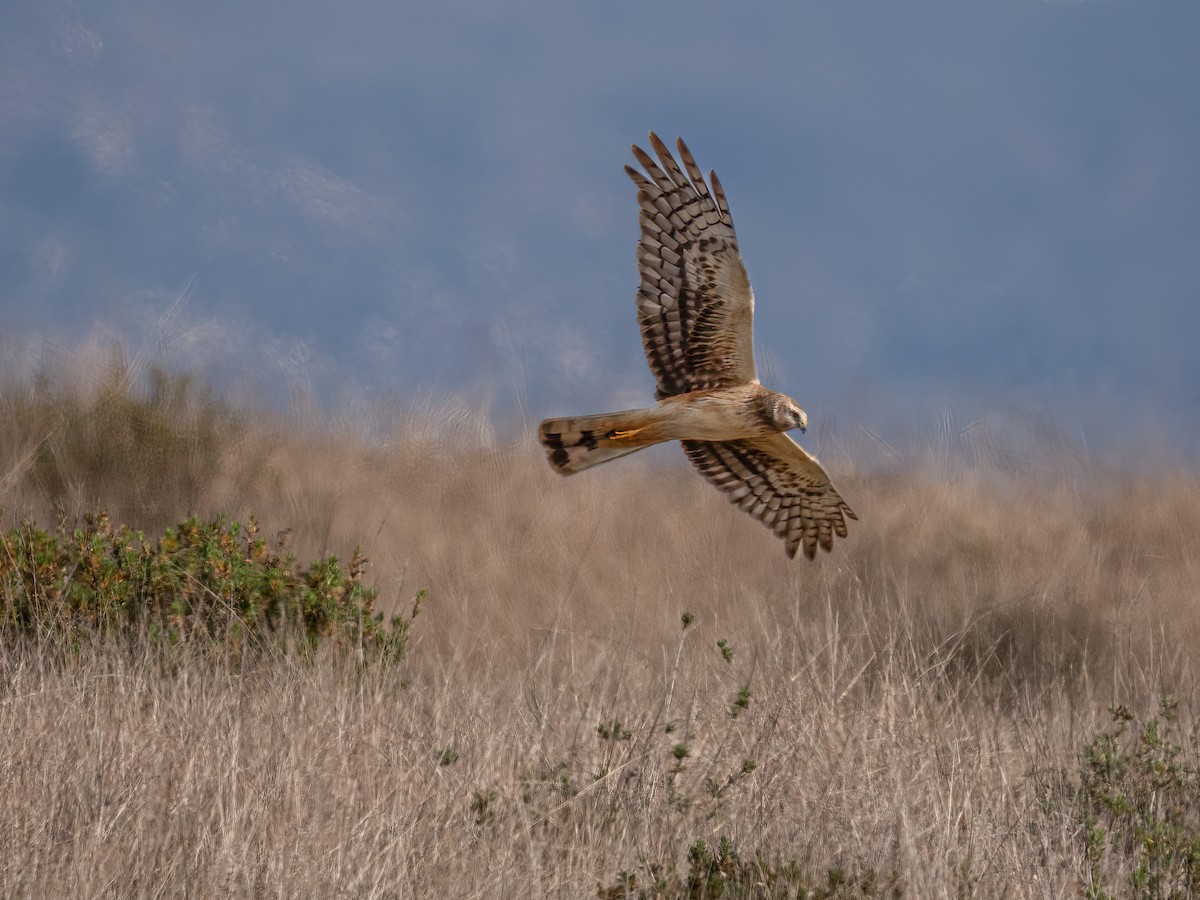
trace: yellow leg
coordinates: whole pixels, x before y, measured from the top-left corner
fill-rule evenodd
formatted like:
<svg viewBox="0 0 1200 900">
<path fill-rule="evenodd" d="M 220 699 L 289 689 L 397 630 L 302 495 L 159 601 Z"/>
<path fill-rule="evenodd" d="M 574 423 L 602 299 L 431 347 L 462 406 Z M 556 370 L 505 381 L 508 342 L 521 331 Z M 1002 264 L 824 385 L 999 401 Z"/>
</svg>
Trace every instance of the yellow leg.
<svg viewBox="0 0 1200 900">
<path fill-rule="evenodd" d="M 640 428 L 627 431 L 622 431 L 615 430 L 609 433 L 609 439 L 615 441 L 632 440 L 644 429 Z"/>
</svg>

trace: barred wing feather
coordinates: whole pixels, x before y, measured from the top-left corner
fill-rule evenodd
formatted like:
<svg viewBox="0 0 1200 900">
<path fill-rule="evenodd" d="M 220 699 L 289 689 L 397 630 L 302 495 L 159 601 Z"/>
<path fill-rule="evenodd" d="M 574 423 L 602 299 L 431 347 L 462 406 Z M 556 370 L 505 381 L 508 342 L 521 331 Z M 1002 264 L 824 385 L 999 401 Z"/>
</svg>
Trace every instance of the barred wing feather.
<svg viewBox="0 0 1200 900">
<path fill-rule="evenodd" d="M 657 399 L 679 394 L 757 382 L 752 343 L 753 293 L 740 254 L 726 199 L 715 172 L 710 172 L 711 190 L 682 138 L 676 143 L 683 169 L 653 131 L 649 137 L 657 162 L 636 145 L 632 150 L 645 173 L 626 165 L 626 171 L 637 186 L 641 235 L 637 251 L 640 284 L 637 300 L 637 313 L 647 360 L 657 380 Z"/>
<path fill-rule="evenodd" d="M 730 501 L 764 524 L 785 541 L 788 554 L 793 559 L 801 546 L 806 557 L 812 560 L 818 547 L 826 551 L 832 550 L 833 536 L 847 537 L 846 519 L 858 519 L 836 490 L 819 462 L 785 434 L 780 433 L 767 437 L 723 442 L 683 441 L 683 447 L 689 459 L 705 478 L 729 496 Z"/>
</svg>

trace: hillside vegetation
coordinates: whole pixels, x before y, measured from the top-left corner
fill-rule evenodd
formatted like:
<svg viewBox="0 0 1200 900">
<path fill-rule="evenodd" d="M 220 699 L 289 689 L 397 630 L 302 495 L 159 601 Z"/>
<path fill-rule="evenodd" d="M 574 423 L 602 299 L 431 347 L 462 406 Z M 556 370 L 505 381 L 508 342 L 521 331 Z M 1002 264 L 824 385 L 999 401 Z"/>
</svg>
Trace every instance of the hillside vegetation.
<svg viewBox="0 0 1200 900">
<path fill-rule="evenodd" d="M 679 453 L 651 452 L 566 480 L 551 473 L 525 427 L 498 439 L 481 415 L 448 399 L 384 416 L 282 415 L 229 403 L 183 375 L 133 372 L 118 361 L 98 376 L 12 379 L 0 386 L 0 634 L 0 784 L 0 893 L 6 896 L 950 897 L 1200 897 L 1200 783 L 1196 668 L 1200 658 L 1200 480 L 1183 470 L 1128 474 L 1072 457 L 1035 466 L 935 465 L 922 459 L 856 472 L 852 440 L 823 455 L 860 519 L 847 539 L 812 563 L 788 561 L 779 542 L 695 476 Z"/>
</svg>

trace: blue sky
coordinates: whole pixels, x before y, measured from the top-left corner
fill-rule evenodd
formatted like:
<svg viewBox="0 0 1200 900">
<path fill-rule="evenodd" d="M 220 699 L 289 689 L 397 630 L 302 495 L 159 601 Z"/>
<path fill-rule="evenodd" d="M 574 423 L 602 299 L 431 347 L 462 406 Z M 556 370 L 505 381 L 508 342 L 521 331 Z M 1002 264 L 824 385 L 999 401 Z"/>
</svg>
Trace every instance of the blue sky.
<svg viewBox="0 0 1200 900">
<path fill-rule="evenodd" d="M 178 365 L 271 383 L 300 378 L 331 397 L 483 390 L 500 419 L 639 405 L 653 395 L 634 324 L 636 214 L 632 187 L 621 170 L 648 129 L 686 138 L 702 166 L 721 174 L 758 301 L 757 345 L 763 379 L 797 397 L 815 419 L 891 437 L 952 411 L 957 422 L 1055 421 L 1090 446 L 1126 445 L 1151 431 L 1193 455 L 1200 445 L 1200 11 L 1194 0 L 944 0 L 940 2 L 656 3 L 329 3 L 15 2 L 0 18 L 0 331 L 30 356 L 99 337 L 155 346 Z M 187 307 L 162 319 L 186 289 Z"/>
</svg>

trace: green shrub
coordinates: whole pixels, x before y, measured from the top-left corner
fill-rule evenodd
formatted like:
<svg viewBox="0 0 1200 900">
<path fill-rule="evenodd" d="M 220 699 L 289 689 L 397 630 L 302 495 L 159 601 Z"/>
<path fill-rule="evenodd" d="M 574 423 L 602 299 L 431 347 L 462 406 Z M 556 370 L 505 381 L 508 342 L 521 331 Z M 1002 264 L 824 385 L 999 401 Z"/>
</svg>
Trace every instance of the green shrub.
<svg viewBox="0 0 1200 900">
<path fill-rule="evenodd" d="M 25 521 L 0 535 L 0 631 L 26 640 L 63 640 L 72 645 L 88 640 L 148 634 L 159 644 L 215 647 L 238 659 L 250 648 L 275 647 L 312 654 L 323 643 L 338 651 L 356 651 L 371 661 L 394 662 L 405 656 L 410 619 L 418 613 L 425 593 L 419 593 L 409 618 L 395 616 L 385 628 L 382 614 L 373 611 L 377 591 L 362 584 L 367 559 L 357 550 L 347 568 L 333 555 L 301 568 L 282 546 L 269 548 L 252 518 L 247 525 L 191 518 L 170 529 L 155 543 L 127 527 L 113 528 L 107 514 L 86 515 L 82 527 L 49 532 Z"/>
<path fill-rule="evenodd" d="M 787 898 L 808 898 L 812 900 L 836 900 L 853 898 L 898 897 L 902 895 L 895 871 L 883 878 L 870 866 L 860 866 L 851 871 L 831 866 L 822 876 L 806 870 L 794 861 L 776 862 L 757 852 L 753 859 L 745 859 L 727 837 L 722 837 L 714 847 L 699 839 L 687 851 L 687 871 L 681 872 L 672 864 L 651 863 L 646 867 L 649 877 L 641 882 L 635 873 L 622 872 L 611 885 L 598 885 L 597 896 L 602 900 L 663 900 L 669 898 L 683 900 L 771 900 Z"/>
<path fill-rule="evenodd" d="M 1065 813 L 1072 823 L 1081 857 L 1083 895 L 1091 900 L 1113 900 L 1126 897 L 1141 900 L 1181 900 L 1200 897 L 1200 764 L 1193 741 L 1186 752 L 1177 741 L 1180 732 L 1176 702 L 1163 698 L 1158 715 L 1141 721 L 1122 705 L 1112 709 L 1113 724 L 1083 746 L 1078 774 L 1059 773 L 1044 792 L 1043 809 L 1055 819 Z"/>
<path fill-rule="evenodd" d="M 1084 747 L 1080 799 L 1083 823 L 1082 834 L 1089 871 L 1088 897 L 1131 896 L 1139 898 L 1200 898 L 1200 769 L 1193 753 L 1190 760 L 1174 740 L 1177 729 L 1176 703 L 1163 699 L 1158 716 L 1139 723 L 1123 706 L 1113 709 L 1114 725 Z M 1106 889 L 1106 856 L 1117 856 L 1133 894 L 1120 890 L 1110 895 Z"/>
</svg>

